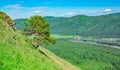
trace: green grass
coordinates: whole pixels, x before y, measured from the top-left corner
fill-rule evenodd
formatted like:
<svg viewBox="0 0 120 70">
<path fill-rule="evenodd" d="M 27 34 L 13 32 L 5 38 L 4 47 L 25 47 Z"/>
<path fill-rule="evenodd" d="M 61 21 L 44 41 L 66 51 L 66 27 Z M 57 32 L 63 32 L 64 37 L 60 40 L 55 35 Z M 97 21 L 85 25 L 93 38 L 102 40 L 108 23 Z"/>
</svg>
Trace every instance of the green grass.
<svg viewBox="0 0 120 70">
<path fill-rule="evenodd" d="M 24 36 L 20 34 L 21 33 L 16 31 L 15 33 L 11 28 L 10 28 L 8 24 L 4 23 L 1 19 L 0 21 L 0 70 L 62 70 L 62 67 L 61 67 L 53 61 L 47 57 L 45 56 L 41 53 L 35 49 L 33 47 L 31 43 L 29 42 L 28 41 Z"/>
<path fill-rule="evenodd" d="M 0 70 L 61 70 L 61 68 L 55 63 L 54 62 L 43 55 L 39 53 L 39 52 L 34 49 L 28 47 L 16 46 L 17 47 L 7 44 L 5 43 L 7 42 L 1 42 L 0 40 Z"/>
<path fill-rule="evenodd" d="M 44 47 L 46 48 L 54 53 L 60 57 L 79 67 L 83 70 L 120 70 L 120 50 L 109 47 L 107 47 L 96 45 L 83 43 L 75 42 L 62 41 L 58 41 L 56 45 L 54 45 L 51 47 Z"/>
</svg>

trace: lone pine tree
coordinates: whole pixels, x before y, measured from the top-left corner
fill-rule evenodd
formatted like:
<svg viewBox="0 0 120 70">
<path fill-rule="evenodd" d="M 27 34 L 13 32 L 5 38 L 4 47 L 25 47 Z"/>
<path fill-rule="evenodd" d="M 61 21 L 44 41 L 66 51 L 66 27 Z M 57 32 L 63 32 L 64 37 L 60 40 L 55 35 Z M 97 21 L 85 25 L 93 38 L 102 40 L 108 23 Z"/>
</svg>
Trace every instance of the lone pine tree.
<svg viewBox="0 0 120 70">
<path fill-rule="evenodd" d="M 38 48 L 40 44 L 53 44 L 57 41 L 52 37 L 50 35 L 50 26 L 42 16 L 34 15 L 35 16 L 31 16 L 29 20 L 28 18 L 28 22 L 25 28 L 26 31 L 27 29 L 27 33 L 28 32 L 35 35 L 34 39 L 33 40 L 34 44 L 35 43 L 36 48 Z"/>
</svg>

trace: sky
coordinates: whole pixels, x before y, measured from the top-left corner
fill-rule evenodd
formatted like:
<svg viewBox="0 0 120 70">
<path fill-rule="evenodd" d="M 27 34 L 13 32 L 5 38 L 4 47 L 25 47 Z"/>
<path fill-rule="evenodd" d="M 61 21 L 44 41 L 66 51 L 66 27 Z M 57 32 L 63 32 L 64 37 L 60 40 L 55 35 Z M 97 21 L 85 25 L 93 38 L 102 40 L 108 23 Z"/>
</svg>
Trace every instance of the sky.
<svg viewBox="0 0 120 70">
<path fill-rule="evenodd" d="M 114 13 L 120 13 L 120 0 L 0 0 L 0 11 L 6 12 L 6 13 L 14 19 L 23 18 L 28 18 L 33 15 L 50 16 L 54 16 L 59 17 L 63 16 L 67 17 L 77 15 L 83 15 L 94 16 L 107 14 Z"/>
</svg>

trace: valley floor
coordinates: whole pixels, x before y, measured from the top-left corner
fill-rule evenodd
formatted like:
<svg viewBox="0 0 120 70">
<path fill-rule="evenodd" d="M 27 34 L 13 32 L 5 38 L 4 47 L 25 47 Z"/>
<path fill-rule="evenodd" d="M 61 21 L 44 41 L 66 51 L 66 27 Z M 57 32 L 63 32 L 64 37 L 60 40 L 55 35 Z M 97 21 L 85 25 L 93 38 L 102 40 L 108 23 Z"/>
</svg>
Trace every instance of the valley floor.
<svg viewBox="0 0 120 70">
<path fill-rule="evenodd" d="M 120 62 L 120 49 L 113 48 L 111 47 L 103 46 L 95 44 L 84 43 L 82 42 L 78 42 L 62 41 L 57 41 L 57 44 L 54 45 L 50 47 L 48 46 L 44 47 L 47 49 L 54 53 L 54 54 L 67 61 L 83 70 L 120 70 L 120 66 L 119 68 Z"/>
</svg>

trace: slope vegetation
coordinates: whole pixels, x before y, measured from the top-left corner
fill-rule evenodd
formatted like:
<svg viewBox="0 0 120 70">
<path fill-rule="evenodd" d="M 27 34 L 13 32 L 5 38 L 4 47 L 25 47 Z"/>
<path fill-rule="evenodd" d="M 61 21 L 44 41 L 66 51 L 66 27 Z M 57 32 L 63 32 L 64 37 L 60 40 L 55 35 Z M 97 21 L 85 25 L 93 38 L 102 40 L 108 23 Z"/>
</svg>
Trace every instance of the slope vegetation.
<svg viewBox="0 0 120 70">
<path fill-rule="evenodd" d="M 77 67 L 62 59 L 54 54 L 47 50 L 42 47 L 41 47 L 38 49 L 42 52 L 44 52 L 44 54 L 50 58 L 58 64 L 63 68 L 66 70 L 79 70 L 81 69 Z"/>
<path fill-rule="evenodd" d="M 16 31 L 14 32 L 10 27 L 4 20 L 0 19 L 0 70 L 63 70 L 63 68 L 61 67 L 53 61 L 35 49 L 34 49 L 32 45 L 24 36 L 19 33 L 21 32 Z"/>
</svg>

